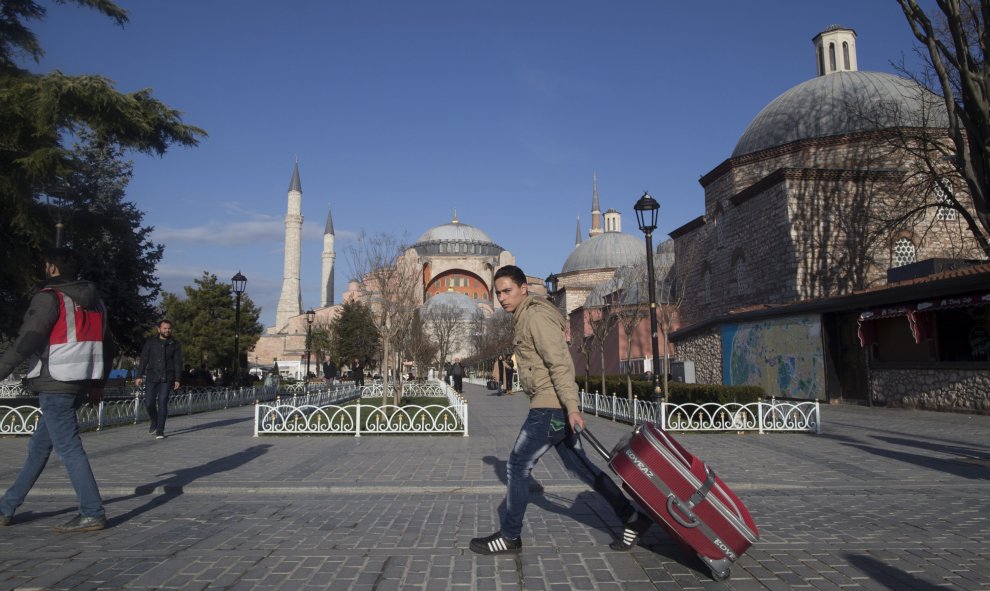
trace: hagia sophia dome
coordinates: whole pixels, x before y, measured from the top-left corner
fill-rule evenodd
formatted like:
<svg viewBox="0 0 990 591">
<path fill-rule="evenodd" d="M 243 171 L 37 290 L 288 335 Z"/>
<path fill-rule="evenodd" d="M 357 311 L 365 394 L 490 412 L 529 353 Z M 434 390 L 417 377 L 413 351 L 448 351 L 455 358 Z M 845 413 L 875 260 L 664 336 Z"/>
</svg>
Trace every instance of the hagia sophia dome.
<svg viewBox="0 0 990 591">
<path fill-rule="evenodd" d="M 837 55 L 826 56 L 824 45 L 819 43 L 819 75 L 791 88 L 773 100 L 754 117 L 736 144 L 732 157 L 737 157 L 805 139 L 822 138 L 894 127 L 948 126 L 943 101 L 912 80 L 890 74 L 856 70 L 855 32 L 833 24 L 815 39 L 831 34 L 844 45 Z"/>
<path fill-rule="evenodd" d="M 459 222 L 455 213 L 451 222 L 432 227 L 421 235 L 413 245 L 419 254 L 454 254 L 491 255 L 496 256 L 505 250 L 495 243 L 487 233 L 477 227 Z"/>
</svg>

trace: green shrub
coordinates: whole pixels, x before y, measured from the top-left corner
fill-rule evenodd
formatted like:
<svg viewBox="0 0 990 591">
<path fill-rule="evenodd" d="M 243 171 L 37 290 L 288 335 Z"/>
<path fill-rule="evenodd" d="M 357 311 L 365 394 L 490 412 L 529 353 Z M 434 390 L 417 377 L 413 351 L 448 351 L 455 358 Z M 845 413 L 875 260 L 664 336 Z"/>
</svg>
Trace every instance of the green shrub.
<svg viewBox="0 0 990 591">
<path fill-rule="evenodd" d="M 766 396 L 764 391 L 760 386 L 740 385 L 694 384 L 688 384 L 672 381 L 669 385 L 669 393 L 668 401 L 675 404 L 690 403 L 702 404 L 714 402 L 721 404 L 733 402 L 744 404 L 761 400 Z"/>
<path fill-rule="evenodd" d="M 766 396 L 764 390 L 758 386 L 742 385 L 690 384 L 668 381 L 669 394 L 668 401 L 675 404 L 688 403 L 703 404 L 713 402 L 721 404 L 732 402 L 744 404 L 761 400 Z M 620 398 L 627 398 L 626 375 L 605 375 L 606 395 L 614 395 Z M 654 396 L 651 381 L 633 379 L 632 384 L 633 395 L 636 399 L 648 401 L 660 401 L 662 396 Z M 588 392 L 601 393 L 601 376 L 589 376 Z M 579 389 L 584 389 L 583 375 L 578 380 Z"/>
</svg>

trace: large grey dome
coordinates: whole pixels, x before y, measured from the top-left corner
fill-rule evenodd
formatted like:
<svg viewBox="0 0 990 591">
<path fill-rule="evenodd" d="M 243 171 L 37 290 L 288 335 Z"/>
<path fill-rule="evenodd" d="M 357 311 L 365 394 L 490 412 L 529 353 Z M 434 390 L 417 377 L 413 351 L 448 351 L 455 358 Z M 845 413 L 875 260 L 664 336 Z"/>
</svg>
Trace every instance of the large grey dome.
<svg viewBox="0 0 990 591">
<path fill-rule="evenodd" d="M 489 256 L 498 256 L 504 249 L 498 245 L 483 231 L 473 226 L 458 222 L 455 215 L 454 221 L 431 228 L 420 236 L 413 246 L 421 256 L 451 255 L 458 256 L 470 255 Z"/>
<path fill-rule="evenodd" d="M 818 138 L 898 126 L 922 126 L 924 114 L 929 117 L 928 126 L 943 127 L 947 125 L 944 106 L 940 99 L 911 80 L 880 72 L 842 71 L 811 79 L 792 88 L 775 99 L 756 115 L 740 138 L 732 154 L 735 157 L 805 139 Z M 924 92 L 933 100 L 922 100 Z"/>
<path fill-rule="evenodd" d="M 562 269 L 561 273 L 594 269 L 613 268 L 636 265 L 645 260 L 645 246 L 643 240 L 629 234 L 617 232 L 605 232 L 587 240 L 577 246 L 565 262 Z"/>
<path fill-rule="evenodd" d="M 424 243 L 434 241 L 461 241 L 485 243 L 493 244 L 492 239 L 483 231 L 473 226 L 458 222 L 453 222 L 441 225 L 430 229 L 420 236 L 416 243 Z"/>
</svg>

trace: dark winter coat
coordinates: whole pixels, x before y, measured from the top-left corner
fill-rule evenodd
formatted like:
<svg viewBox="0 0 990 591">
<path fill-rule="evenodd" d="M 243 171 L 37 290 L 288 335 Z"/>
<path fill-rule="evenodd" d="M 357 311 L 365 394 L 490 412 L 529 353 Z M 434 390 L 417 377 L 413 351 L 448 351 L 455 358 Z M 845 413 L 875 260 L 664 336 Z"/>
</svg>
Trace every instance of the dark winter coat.
<svg viewBox="0 0 990 591">
<path fill-rule="evenodd" d="M 179 381 L 182 374 L 182 355 L 180 343 L 175 338 L 163 339 L 156 335 L 148 339 L 143 346 L 140 357 L 140 361 L 137 371 L 137 376 L 151 383 L 171 383 Z"/>
</svg>

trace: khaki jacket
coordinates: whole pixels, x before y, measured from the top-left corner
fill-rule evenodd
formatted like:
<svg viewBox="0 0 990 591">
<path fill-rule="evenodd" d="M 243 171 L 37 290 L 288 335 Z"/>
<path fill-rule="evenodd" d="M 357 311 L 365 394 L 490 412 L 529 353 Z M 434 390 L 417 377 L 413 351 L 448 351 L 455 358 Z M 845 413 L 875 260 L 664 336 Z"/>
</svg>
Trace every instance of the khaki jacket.
<svg viewBox="0 0 990 591">
<path fill-rule="evenodd" d="M 564 408 L 568 414 L 578 411 L 578 393 L 573 362 L 564 337 L 564 318 L 555 306 L 541 296 L 529 295 L 513 313 L 513 333 L 514 352 L 520 385 L 530 398 L 530 408 Z"/>
</svg>

